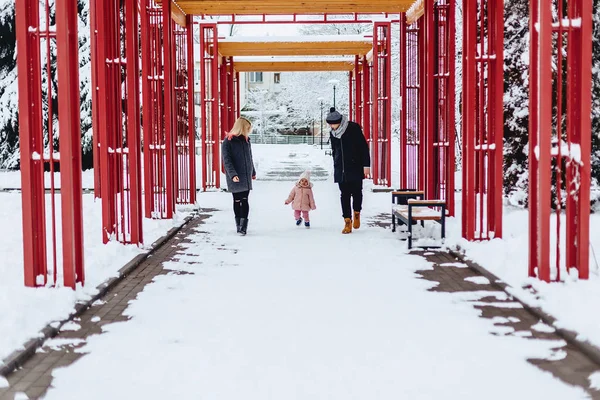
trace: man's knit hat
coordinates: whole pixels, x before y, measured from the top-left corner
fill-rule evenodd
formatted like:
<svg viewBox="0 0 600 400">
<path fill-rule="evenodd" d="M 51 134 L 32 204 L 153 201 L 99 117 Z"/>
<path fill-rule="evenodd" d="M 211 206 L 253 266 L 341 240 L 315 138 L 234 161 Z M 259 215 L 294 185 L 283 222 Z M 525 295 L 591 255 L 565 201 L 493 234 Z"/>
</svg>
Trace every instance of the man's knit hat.
<svg viewBox="0 0 600 400">
<path fill-rule="evenodd" d="M 330 111 L 327 115 L 326 120 L 327 123 L 332 124 L 337 124 L 341 123 L 342 119 L 342 115 L 334 108 L 336 107 L 332 107 L 331 106 Z"/>
</svg>

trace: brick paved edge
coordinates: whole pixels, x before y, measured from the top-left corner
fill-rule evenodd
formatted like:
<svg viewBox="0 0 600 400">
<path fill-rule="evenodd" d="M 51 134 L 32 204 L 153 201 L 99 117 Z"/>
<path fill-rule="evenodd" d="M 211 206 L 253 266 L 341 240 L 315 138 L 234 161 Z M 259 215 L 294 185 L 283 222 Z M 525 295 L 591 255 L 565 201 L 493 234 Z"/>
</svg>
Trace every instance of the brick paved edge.
<svg viewBox="0 0 600 400">
<path fill-rule="evenodd" d="M 576 347 L 591 360 L 600 366 L 600 347 L 589 342 L 578 338 L 578 333 L 576 332 L 555 326 L 557 319 L 540 308 L 531 306 L 517 295 L 510 285 L 507 284 L 491 272 L 485 268 L 471 260 L 467 259 L 466 255 L 455 250 L 449 249 L 450 254 L 461 261 L 465 263 L 468 267 L 486 277 L 491 283 L 504 291 L 522 304 L 525 309 L 540 319 L 545 323 L 556 329 L 556 333 L 569 343 Z"/>
<path fill-rule="evenodd" d="M 75 311 L 70 314 L 66 319 L 52 322 L 42 329 L 39 336 L 28 341 L 24 344 L 23 349 L 16 350 L 5 359 L 0 361 L 0 376 L 6 376 L 22 365 L 35 354 L 36 350 L 43 345 L 46 340 L 54 337 L 58 334 L 62 325 L 72 320 L 80 315 L 89 308 L 96 301 L 108 293 L 112 288 L 126 277 L 151 255 L 163 246 L 197 215 L 198 210 L 194 210 L 192 214 L 184 219 L 180 225 L 172 228 L 163 236 L 158 239 L 152 244 L 147 252 L 139 254 L 118 270 L 118 276 L 110 278 L 98 286 L 97 285 L 98 292 L 90 299 L 84 302 L 76 303 L 74 307 Z"/>
</svg>

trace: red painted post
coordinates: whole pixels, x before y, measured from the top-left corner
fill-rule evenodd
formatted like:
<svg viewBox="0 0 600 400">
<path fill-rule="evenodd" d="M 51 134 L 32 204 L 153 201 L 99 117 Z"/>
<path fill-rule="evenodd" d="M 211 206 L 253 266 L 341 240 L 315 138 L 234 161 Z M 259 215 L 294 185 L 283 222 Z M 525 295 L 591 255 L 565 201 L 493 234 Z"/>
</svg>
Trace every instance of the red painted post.
<svg viewBox="0 0 600 400">
<path fill-rule="evenodd" d="M 436 55 L 437 40 L 435 18 L 435 6 L 433 2 L 429 1 L 425 1 L 425 12 L 424 16 L 425 34 L 425 66 L 424 70 L 425 74 L 425 119 L 424 142 L 423 153 L 425 156 L 425 177 L 424 184 L 425 198 L 430 199 L 437 199 L 438 195 L 435 190 L 436 178 L 436 155 L 434 151 L 434 142 L 436 135 L 436 124 L 437 114 L 436 93 L 435 68 L 438 61 Z"/>
<path fill-rule="evenodd" d="M 400 88 L 400 120 L 399 143 L 400 148 L 399 173 L 400 188 L 406 189 L 409 171 L 409 165 L 407 157 L 408 140 L 407 119 L 407 73 L 408 69 L 407 48 L 407 30 L 406 17 L 405 13 L 400 13 L 399 40 L 399 68 L 400 74 L 399 78 Z"/>
<path fill-rule="evenodd" d="M 372 128 L 371 143 L 372 165 L 372 176 L 373 184 L 378 185 L 380 184 L 380 169 L 379 158 L 380 136 L 380 115 L 379 104 L 380 94 L 379 90 L 380 70 L 379 66 L 380 60 L 379 56 L 381 45 L 380 47 L 379 31 L 377 23 L 373 23 L 372 70 L 371 68 L 372 76 Z"/>
<path fill-rule="evenodd" d="M 240 95 L 240 85 L 239 72 L 235 72 L 235 80 L 236 100 L 236 115 L 235 113 L 236 118 L 239 118 L 241 112 Z"/>
<path fill-rule="evenodd" d="M 455 39 L 456 33 L 455 8 L 457 4 L 453 1 L 446 1 L 447 13 L 447 22 L 445 27 L 444 44 L 446 48 L 446 59 L 444 62 L 445 67 L 444 71 L 446 91 L 445 96 L 443 125 L 444 124 L 446 132 L 443 145 L 446 157 L 445 164 L 446 179 L 445 192 L 445 196 L 448 206 L 447 211 L 449 216 L 455 216 L 455 177 L 456 161 L 455 152 L 456 148 L 455 111 L 455 81 L 456 59 Z M 503 119 L 499 118 L 497 122 L 501 132 L 503 128 L 502 123 Z M 502 96 L 503 90 L 495 92 Z M 501 85 L 503 80 L 503 75 L 500 76 Z M 502 12 L 499 17 L 502 18 Z"/>
<path fill-rule="evenodd" d="M 576 2 L 571 2 L 569 6 L 569 12 L 572 22 L 581 17 L 581 29 L 572 33 L 575 37 L 572 51 L 575 56 L 571 61 L 569 77 L 577 76 L 578 80 L 572 94 L 577 100 L 572 105 L 580 104 L 576 110 L 579 114 L 570 115 L 572 123 L 571 137 L 573 143 L 579 143 L 581 150 L 581 159 L 578 166 L 575 154 L 576 146 L 572 146 L 571 161 L 573 168 L 579 168 L 580 181 L 577 205 L 576 230 L 578 246 L 576 250 L 578 254 L 569 258 L 576 262 L 567 264 L 567 268 L 576 267 L 579 271 L 579 278 L 584 279 L 589 279 L 590 210 L 591 166 L 591 96 L 592 88 L 591 83 L 592 47 L 593 15 L 592 0 L 580 0 Z M 567 242 L 572 243 L 574 238 L 567 236 Z"/>
<path fill-rule="evenodd" d="M 363 104 L 364 108 L 363 109 L 363 133 L 367 141 L 370 145 L 372 144 L 371 133 L 371 112 L 372 108 L 371 95 L 371 67 L 368 62 L 366 56 L 363 59 L 363 77 L 364 81 L 363 86 L 363 93 L 364 97 Z M 372 168 L 374 165 L 373 159 L 371 160 Z"/>
<path fill-rule="evenodd" d="M 187 89 L 188 111 L 188 129 L 189 151 L 189 200 L 190 204 L 196 204 L 196 150 L 195 143 L 196 138 L 195 127 L 195 105 L 194 101 L 195 81 L 195 67 L 194 50 L 193 46 L 194 44 L 193 15 L 186 15 L 186 24 L 187 65 Z"/>
<path fill-rule="evenodd" d="M 201 64 L 200 73 L 201 116 L 202 158 L 203 162 L 202 171 L 203 190 L 220 187 L 220 137 L 219 126 L 218 53 L 217 42 L 218 44 L 217 29 L 217 25 L 213 23 L 202 23 L 200 26 L 200 50 Z"/>
<path fill-rule="evenodd" d="M 56 0 L 55 4 L 56 16 L 56 34 L 58 79 L 59 109 L 60 146 L 61 154 L 61 185 L 63 268 L 64 285 L 74 289 L 77 282 L 84 284 L 83 233 L 82 207 L 80 110 L 78 40 L 77 30 L 78 22 L 76 0 Z"/>
<path fill-rule="evenodd" d="M 353 121 L 355 120 L 355 116 L 354 112 L 355 108 L 356 108 L 354 103 L 355 99 L 355 93 L 354 95 L 355 85 L 355 81 L 354 83 L 355 78 L 352 71 L 348 71 L 348 81 L 349 97 L 349 101 L 348 105 L 349 109 L 348 116 L 349 120 Z"/>
<path fill-rule="evenodd" d="M 503 102 L 504 96 L 504 2 L 497 0 L 490 7 L 490 23 L 492 24 L 490 45 L 493 49 L 489 56 L 492 81 L 492 87 L 490 95 L 490 113 L 493 130 L 489 143 L 495 147 L 490 152 L 491 156 L 489 164 L 491 168 L 489 174 L 491 182 L 488 203 L 490 207 L 488 214 L 488 230 L 493 232 L 495 238 L 501 238 L 503 234 L 503 180 L 504 174 L 503 170 L 504 134 L 504 106 Z"/>
<path fill-rule="evenodd" d="M 101 198 L 101 170 L 100 163 L 99 140 L 99 123 L 98 102 L 99 104 L 98 93 L 99 89 L 97 80 L 98 68 L 98 63 L 97 50 L 98 44 L 96 2 L 98 0 L 90 0 L 89 10 L 90 20 L 90 41 L 91 63 L 91 77 L 92 109 L 92 129 L 93 137 L 92 141 L 93 153 L 94 183 L 94 194 L 96 198 Z"/>
<path fill-rule="evenodd" d="M 530 75 L 529 79 L 530 85 L 529 108 L 530 117 L 529 120 L 529 152 L 528 156 L 529 164 L 529 194 L 528 198 L 529 202 L 529 254 L 528 273 L 531 278 L 537 276 L 538 264 L 538 215 L 538 174 L 539 166 L 535 151 L 538 145 L 538 137 L 537 132 L 539 128 L 538 124 L 539 102 L 538 104 L 539 80 L 539 58 L 537 53 L 539 46 L 539 33 L 535 25 L 539 23 L 539 0 L 531 0 L 530 5 L 530 50 L 529 54 L 530 58 Z"/>
<path fill-rule="evenodd" d="M 502 184 L 503 152 L 503 39 L 503 1 L 479 1 L 463 3 L 463 19 L 464 23 L 463 36 L 463 214 L 463 237 L 469 240 L 488 240 L 502 235 Z"/>
<path fill-rule="evenodd" d="M 37 280 L 37 276 L 43 276 L 45 285 L 47 277 L 46 224 L 44 178 L 43 165 L 44 143 L 42 125 L 42 89 L 40 50 L 40 39 L 34 32 L 40 33 L 39 10 L 39 4 L 37 0 L 16 0 L 15 7 L 15 26 L 17 41 L 17 65 L 20 72 L 18 77 L 19 101 L 20 170 L 21 168 L 24 268 L 24 284 L 29 287 L 41 286 Z"/>
<path fill-rule="evenodd" d="M 220 188 L 221 169 L 220 166 L 220 148 L 221 138 L 219 128 L 219 109 L 218 105 L 220 100 L 218 66 L 218 30 L 215 24 L 211 40 L 212 42 L 212 51 L 211 56 L 214 62 L 211 73 L 211 82 L 213 99 L 215 103 L 215 106 L 212 110 L 211 122 L 212 124 L 214 134 L 212 144 L 212 167 L 215 175 L 214 180 L 216 189 Z"/>
<path fill-rule="evenodd" d="M 566 4 L 559 1 L 531 3 L 531 23 L 530 102 L 530 237 L 529 274 L 545 281 L 561 280 L 561 270 L 577 269 L 580 279 L 589 278 L 589 220 L 591 156 L 591 65 L 592 5 L 590 0 L 578 0 Z M 556 238 L 553 251 L 550 246 L 552 203 L 555 209 Z M 565 228 L 560 229 L 564 194 L 566 209 Z M 564 241 L 566 250 L 563 257 L 562 246 Z M 557 196 L 551 204 L 552 192 Z M 556 99 L 552 98 L 554 89 L 557 93 Z"/>
<path fill-rule="evenodd" d="M 226 57 L 219 57 L 220 62 L 218 67 L 219 77 L 219 106 L 220 114 L 218 119 L 220 127 L 219 138 L 224 138 L 226 134 L 229 130 L 228 99 L 227 61 Z"/>
<path fill-rule="evenodd" d="M 165 140 L 165 155 L 166 195 L 166 219 L 172 219 L 175 208 L 175 202 L 174 183 L 176 178 L 174 174 L 174 169 L 176 157 L 174 153 L 175 131 L 174 124 L 175 120 L 174 115 L 174 81 L 173 77 L 174 65 L 172 58 L 173 38 L 173 23 L 171 15 L 171 1 L 162 1 L 162 38 L 164 67 L 163 71 L 164 75 L 164 112 Z"/>
<path fill-rule="evenodd" d="M 355 122 L 362 125 L 362 111 L 364 107 L 363 100 L 364 102 L 362 79 L 363 81 L 362 75 L 361 60 L 359 56 L 355 56 L 355 67 L 354 71 L 355 89 L 355 105 L 356 103 L 355 112 Z"/>
<path fill-rule="evenodd" d="M 462 137 L 462 156 L 463 160 L 462 177 L 463 182 L 462 197 L 462 236 L 468 240 L 473 240 L 475 236 L 475 221 L 476 217 L 475 202 L 475 162 L 474 155 L 476 122 L 475 115 L 476 105 L 475 101 L 476 91 L 475 81 L 476 77 L 476 59 L 477 3 L 470 0 L 463 0 L 463 90 L 462 94 L 463 104 Z"/>
<path fill-rule="evenodd" d="M 125 169 L 128 173 L 130 194 L 127 198 L 129 211 L 130 224 L 130 238 L 129 243 L 143 243 L 143 231 L 142 188 L 141 145 L 139 73 L 140 69 L 139 56 L 140 49 L 139 36 L 139 11 L 136 3 L 127 1 L 125 6 L 126 28 L 126 53 L 127 61 L 126 65 L 127 85 L 127 157 L 128 165 Z"/>
<path fill-rule="evenodd" d="M 236 91 L 235 74 L 233 57 L 228 57 L 227 70 L 227 76 L 228 84 L 227 82 L 228 110 L 228 122 L 229 130 L 232 128 L 235 122 L 236 118 L 235 89 Z"/>
<path fill-rule="evenodd" d="M 418 187 L 425 192 L 426 189 L 427 167 L 427 138 L 426 133 L 427 125 L 426 121 L 427 115 L 427 82 L 426 78 L 427 76 L 426 36 L 426 23 L 425 18 L 418 19 L 418 47 L 420 51 L 418 53 L 418 68 L 419 104 L 418 108 L 419 118 L 418 138 L 419 144 L 418 171 Z"/>
</svg>

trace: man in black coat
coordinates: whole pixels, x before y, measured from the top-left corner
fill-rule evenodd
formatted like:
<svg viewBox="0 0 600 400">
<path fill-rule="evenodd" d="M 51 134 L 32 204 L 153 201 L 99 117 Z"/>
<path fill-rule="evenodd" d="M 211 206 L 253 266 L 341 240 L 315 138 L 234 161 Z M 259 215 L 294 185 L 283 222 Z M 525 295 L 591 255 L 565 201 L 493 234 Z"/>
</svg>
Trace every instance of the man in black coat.
<svg viewBox="0 0 600 400">
<path fill-rule="evenodd" d="M 341 202 L 342 212 L 345 224 L 342 233 L 347 234 L 360 227 L 360 215 L 363 197 L 362 193 L 363 179 L 370 176 L 370 150 L 359 124 L 348 120 L 332 107 L 326 119 L 331 129 L 330 137 L 334 164 L 334 181 L 338 183 L 341 194 Z"/>
</svg>

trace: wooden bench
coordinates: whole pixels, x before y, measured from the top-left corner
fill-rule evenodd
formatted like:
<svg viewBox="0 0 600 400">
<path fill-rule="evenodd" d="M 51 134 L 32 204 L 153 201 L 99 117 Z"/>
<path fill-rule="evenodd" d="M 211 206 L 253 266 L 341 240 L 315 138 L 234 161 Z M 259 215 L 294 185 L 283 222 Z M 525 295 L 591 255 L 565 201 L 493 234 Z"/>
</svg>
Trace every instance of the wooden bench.
<svg viewBox="0 0 600 400">
<path fill-rule="evenodd" d="M 396 232 L 396 219 L 400 225 L 406 224 L 408 228 L 408 248 L 412 249 L 412 226 L 420 221 L 422 226 L 424 226 L 424 221 L 434 221 L 441 224 L 441 238 L 445 239 L 445 228 L 446 202 L 443 200 L 424 200 L 424 192 L 413 190 L 392 191 L 392 232 Z M 418 246 L 426 248 L 439 247 L 441 246 Z"/>
</svg>

